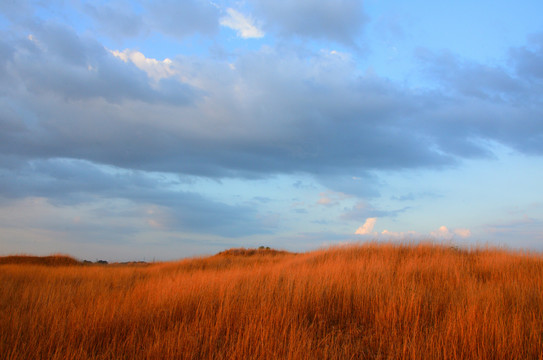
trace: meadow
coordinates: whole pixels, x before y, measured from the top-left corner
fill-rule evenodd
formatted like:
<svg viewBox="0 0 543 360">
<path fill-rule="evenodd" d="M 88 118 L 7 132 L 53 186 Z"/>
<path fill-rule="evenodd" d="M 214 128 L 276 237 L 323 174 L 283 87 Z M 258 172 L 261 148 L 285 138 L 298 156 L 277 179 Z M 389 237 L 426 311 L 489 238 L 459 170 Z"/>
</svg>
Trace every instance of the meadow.
<svg viewBox="0 0 543 360">
<path fill-rule="evenodd" d="M 17 256 L 0 258 L 0 358 L 5 359 L 543 359 L 543 258 L 540 254 L 487 248 L 465 249 L 433 244 L 381 244 L 372 243 L 335 247 L 297 254 L 265 249 L 232 249 L 213 256 L 164 263 L 91 265 L 60 255 L 43 258 Z"/>
</svg>

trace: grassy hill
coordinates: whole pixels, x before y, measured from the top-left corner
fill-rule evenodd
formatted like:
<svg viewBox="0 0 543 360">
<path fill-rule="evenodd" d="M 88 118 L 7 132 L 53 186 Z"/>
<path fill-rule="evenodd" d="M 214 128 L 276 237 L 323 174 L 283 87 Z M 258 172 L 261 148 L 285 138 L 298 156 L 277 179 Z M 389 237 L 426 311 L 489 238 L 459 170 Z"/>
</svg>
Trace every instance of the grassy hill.
<svg viewBox="0 0 543 360">
<path fill-rule="evenodd" d="M 81 262 L 69 256 L 60 254 L 58 255 L 42 256 L 22 255 L 18 255 L 6 256 L 0 257 L 0 265 L 9 264 L 32 265 L 58 266 L 79 265 L 82 263 Z"/>
<path fill-rule="evenodd" d="M 333 248 L 298 254 L 268 249 L 231 249 L 213 256 L 143 266 L 75 266 L 67 263 L 45 266 L 30 262 L 10 262 L 0 258 L 0 355 L 5 359 L 352 359 L 543 359 L 543 256 L 493 249 L 462 250 L 436 245 L 416 245 L 368 244 Z"/>
</svg>

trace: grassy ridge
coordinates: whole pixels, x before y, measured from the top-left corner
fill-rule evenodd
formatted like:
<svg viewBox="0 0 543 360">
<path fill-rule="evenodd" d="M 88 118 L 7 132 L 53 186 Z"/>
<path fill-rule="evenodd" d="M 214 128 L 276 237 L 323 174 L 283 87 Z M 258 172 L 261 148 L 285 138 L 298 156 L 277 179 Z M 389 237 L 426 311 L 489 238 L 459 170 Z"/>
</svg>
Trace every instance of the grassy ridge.
<svg viewBox="0 0 543 360">
<path fill-rule="evenodd" d="M 300 254 L 270 251 L 232 250 L 213 256 L 139 267 L 121 266 L 62 266 L 50 267 L 28 264 L 0 265 L 0 353 L 4 359 L 293 359 L 345 359 L 356 358 L 379 359 L 543 359 L 543 258 L 539 255 L 522 254 L 490 249 L 467 251 L 432 245 L 368 245 L 340 247 Z"/>
<path fill-rule="evenodd" d="M 25 265 L 32 264 L 36 265 L 55 266 L 81 265 L 81 262 L 69 256 L 65 255 L 53 255 L 41 257 L 40 256 L 22 255 L 14 255 L 8 256 L 0 257 L 0 265 L 9 264 L 16 264 Z"/>
</svg>

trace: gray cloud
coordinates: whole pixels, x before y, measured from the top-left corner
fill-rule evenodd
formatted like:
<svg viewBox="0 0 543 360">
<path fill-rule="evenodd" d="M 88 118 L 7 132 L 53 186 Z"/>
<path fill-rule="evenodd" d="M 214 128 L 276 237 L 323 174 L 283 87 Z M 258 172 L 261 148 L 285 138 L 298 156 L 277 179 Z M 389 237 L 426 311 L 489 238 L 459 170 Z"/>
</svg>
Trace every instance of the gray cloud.
<svg viewBox="0 0 543 360">
<path fill-rule="evenodd" d="M 148 19 L 149 26 L 153 29 L 157 29 L 171 36 L 181 39 L 193 34 L 198 33 L 205 35 L 211 35 L 218 31 L 220 11 L 210 1 L 192 0 L 177 1 L 173 0 L 159 0 L 157 1 L 143 1 L 144 5 L 149 13 Z"/>
<path fill-rule="evenodd" d="M 361 1 L 353 0 L 342 0 L 338 1 L 332 0 L 300 0 L 296 1 L 280 0 L 253 0 L 254 5 L 261 16 L 267 20 L 267 29 L 278 29 L 279 33 L 285 36 L 296 36 L 329 40 L 357 47 L 357 38 L 360 34 L 367 20 L 363 12 Z"/>
<path fill-rule="evenodd" d="M 23 18 L 25 18 L 34 12 L 31 6 L 30 1 L 26 0 L 19 0 L 17 1 L 0 1 L 0 15 L 2 15 L 9 19 L 13 20 L 17 20 Z"/>
<path fill-rule="evenodd" d="M 78 36 L 73 30 L 54 24 L 36 24 L 31 27 L 32 32 L 27 39 L 18 39 L 19 45 L 12 57 L 12 73 L 27 90 L 41 96 L 45 94 L 52 94 L 67 100 L 81 100 L 93 98 L 102 98 L 108 101 L 117 103 L 127 99 L 149 102 L 160 102 L 181 105 L 190 103 L 195 98 L 195 92 L 188 85 L 178 82 L 173 83 L 168 80 L 162 80 L 156 87 L 152 87 L 146 74 L 131 64 L 127 64 L 116 58 L 95 40 Z"/>
<path fill-rule="evenodd" d="M 160 216 L 160 226 L 167 230 L 175 230 L 234 237 L 271 232 L 270 228 L 254 208 L 244 205 L 230 205 L 211 200 L 196 193 L 180 190 L 183 184 L 174 177 L 165 178 L 154 174 L 103 167 L 84 160 L 62 159 L 34 160 L 27 162 L 13 161 L 3 156 L 0 160 L 0 201 L 7 202 L 26 197 L 48 198 L 54 206 L 63 206 L 93 203 L 100 200 L 124 199 L 141 206 L 158 206 L 162 210 Z M 143 213 L 127 213 L 127 217 L 146 217 Z M 100 217 L 108 216 L 101 208 Z M 120 215 L 115 211 L 115 217 Z"/>
<path fill-rule="evenodd" d="M 107 35 L 120 40 L 125 37 L 134 37 L 142 33 L 147 27 L 145 24 L 141 15 L 136 14 L 131 6 L 125 3 L 108 2 L 110 3 L 103 5 L 98 5 L 86 3 L 83 7 L 85 12 L 97 23 L 97 27 L 100 32 Z"/>
<path fill-rule="evenodd" d="M 538 82 L 540 86 L 543 79 L 543 32 L 530 36 L 528 46 L 510 49 L 510 58 L 518 74 L 530 82 Z"/>
<path fill-rule="evenodd" d="M 172 61 L 172 68 L 178 75 L 155 82 L 133 64 L 116 58 L 95 40 L 79 35 L 69 28 L 51 23 L 30 25 L 31 38 L 11 33 L 0 45 L 0 68 L 11 81 L 0 84 L 0 93 L 6 94 L 0 101 L 0 151 L 4 156 L 28 161 L 57 158 L 85 160 L 95 164 L 108 164 L 119 168 L 193 175 L 217 178 L 226 177 L 258 178 L 276 174 L 306 173 L 312 175 L 332 190 L 368 197 L 378 195 L 368 174 L 375 170 L 391 170 L 451 166 L 463 158 L 491 156 L 485 141 L 498 141 L 528 153 L 543 153 L 540 94 L 541 83 L 532 79 L 542 52 L 538 46 L 511 50 L 511 62 L 516 66 L 513 73 L 499 67 L 490 67 L 463 60 L 451 54 L 420 53 L 419 58 L 439 86 L 427 91 L 398 85 L 378 76 L 358 73 L 354 62 L 342 54 L 324 51 L 309 57 L 290 52 L 266 48 L 238 55 L 233 69 L 221 61 L 179 56 Z M 19 191 L 32 193 L 40 184 L 30 184 Z M 522 100 L 528 92 L 534 101 L 528 103 Z M 362 182 L 353 181 L 353 177 L 362 178 Z"/>
<path fill-rule="evenodd" d="M 465 96 L 479 98 L 496 102 L 515 101 L 527 90 L 520 81 L 503 68 L 498 66 L 490 66 L 464 60 L 449 52 L 436 53 L 425 49 L 417 49 L 416 54 L 417 58 L 426 66 L 426 70 L 429 76 L 433 80 L 438 80 L 447 91 L 455 91 L 459 94 Z"/>
<path fill-rule="evenodd" d="M 389 210 L 384 210 L 378 209 L 368 203 L 364 202 L 359 202 L 354 206 L 350 208 L 344 208 L 344 212 L 341 214 L 340 219 L 350 221 L 356 221 L 361 222 L 368 218 L 375 217 L 395 217 L 404 212 L 410 209 L 410 207 L 404 207 L 399 209 Z"/>
<path fill-rule="evenodd" d="M 426 135 L 408 125 L 427 100 L 422 96 L 403 92 L 383 79 L 372 77 L 352 77 L 351 66 L 333 54 L 324 54 L 308 62 L 294 55 L 263 51 L 242 56 L 236 64 L 236 72 L 215 61 L 192 63 L 181 57 L 175 61 L 179 71 L 196 76 L 205 97 L 188 107 L 183 106 L 195 91 L 173 78 L 161 80 L 156 91 L 140 70 L 113 57 L 102 48 L 84 43 L 85 47 L 70 37 L 83 51 L 84 57 L 71 57 L 70 49 L 53 52 L 41 49 L 30 40 L 23 43 L 35 53 L 20 48 L 12 65 L 28 91 L 12 92 L 2 115 L 2 123 L 11 124 L 2 135 L 2 151 L 7 154 L 35 157 L 79 158 L 120 167 L 218 177 L 229 176 L 258 177 L 276 173 L 302 172 L 327 175 L 342 174 L 346 171 L 362 172 L 366 169 L 389 169 L 450 164 L 450 156 L 433 151 Z M 95 64 L 98 74 L 86 68 L 85 63 Z M 215 76 L 219 72 L 225 72 L 224 76 Z"/>
<path fill-rule="evenodd" d="M 428 112 L 434 120 L 427 116 L 420 117 L 421 125 L 428 127 L 429 132 L 441 136 L 435 141 L 444 152 L 452 152 L 461 157 L 482 156 L 489 156 L 481 139 L 500 142 L 523 153 L 543 155 L 543 124 L 540 120 L 543 115 L 543 101 L 539 95 L 543 90 L 543 83 L 538 78 L 538 69 L 543 67 L 543 47 L 534 39 L 534 46 L 510 49 L 508 62 L 512 65 L 511 69 L 500 66 L 491 67 L 468 61 L 447 53 L 438 54 L 420 50 L 418 55 L 434 82 L 442 87 L 434 97 L 439 100 Z"/>
</svg>

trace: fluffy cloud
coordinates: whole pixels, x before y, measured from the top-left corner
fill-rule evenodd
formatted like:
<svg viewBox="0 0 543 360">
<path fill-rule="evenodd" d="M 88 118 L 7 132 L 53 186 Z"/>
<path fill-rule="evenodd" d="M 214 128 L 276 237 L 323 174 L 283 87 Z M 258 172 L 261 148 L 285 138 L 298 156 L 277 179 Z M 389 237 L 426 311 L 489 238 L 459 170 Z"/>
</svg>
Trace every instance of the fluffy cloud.
<svg viewBox="0 0 543 360">
<path fill-rule="evenodd" d="M 227 27 L 237 31 L 238 35 L 239 36 L 246 39 L 249 38 L 260 38 L 264 36 L 264 32 L 257 27 L 254 20 L 250 17 L 244 15 L 232 8 L 228 8 L 226 11 L 228 14 L 220 19 L 220 24 Z"/>
<path fill-rule="evenodd" d="M 386 229 L 379 233 L 373 230 L 378 218 L 367 218 L 364 224 L 355 231 L 355 235 L 369 236 L 376 239 L 389 240 L 400 240 L 404 241 L 411 240 L 420 240 L 431 239 L 439 241 L 449 241 L 455 239 L 465 239 L 471 236 L 471 230 L 463 228 L 458 228 L 451 231 L 446 226 L 442 226 L 438 229 L 427 234 L 419 233 L 415 231 L 396 232 L 387 230 Z"/>
<path fill-rule="evenodd" d="M 453 231 L 453 233 L 461 238 L 466 238 L 471 237 L 471 230 L 462 228 L 458 228 Z"/>
<path fill-rule="evenodd" d="M 375 224 L 377 220 L 377 218 L 367 218 L 364 224 L 355 231 L 355 234 L 358 235 L 364 235 L 371 234 L 373 230 Z"/>
<path fill-rule="evenodd" d="M 172 67 L 172 60 L 168 58 L 161 61 L 152 58 L 148 58 L 142 53 L 138 51 L 127 49 L 123 51 L 113 50 L 109 51 L 116 57 L 126 62 L 130 61 L 140 69 L 146 72 L 148 76 L 156 81 L 161 79 L 170 77 L 176 74 L 176 71 Z"/>
<path fill-rule="evenodd" d="M 431 232 L 430 235 L 433 238 L 441 240 L 449 240 L 457 236 L 461 238 L 467 238 L 471 236 L 471 231 L 468 229 L 458 228 L 460 229 L 455 229 L 451 231 L 445 226 L 441 226 L 438 230 Z"/>
</svg>

